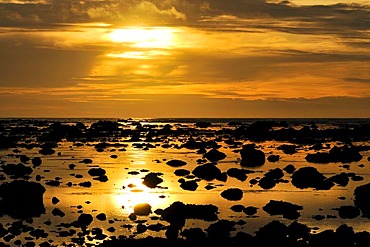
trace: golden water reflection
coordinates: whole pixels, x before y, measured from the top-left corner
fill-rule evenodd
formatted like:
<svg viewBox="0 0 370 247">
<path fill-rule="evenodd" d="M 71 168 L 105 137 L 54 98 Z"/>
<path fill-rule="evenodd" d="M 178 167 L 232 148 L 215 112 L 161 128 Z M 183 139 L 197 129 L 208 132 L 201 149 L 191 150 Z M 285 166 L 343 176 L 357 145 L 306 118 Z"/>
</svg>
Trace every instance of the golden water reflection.
<svg viewBox="0 0 370 247">
<path fill-rule="evenodd" d="M 149 188 L 142 183 L 143 180 L 141 178 L 137 178 L 129 178 L 121 182 L 122 186 L 122 190 L 116 194 L 112 194 L 111 198 L 113 202 L 117 208 L 122 208 L 125 214 L 128 213 L 132 213 L 135 206 L 139 204 L 147 203 L 151 206 L 153 210 L 157 208 L 163 208 L 166 203 L 168 203 L 167 197 L 157 192 L 153 189 Z"/>
</svg>

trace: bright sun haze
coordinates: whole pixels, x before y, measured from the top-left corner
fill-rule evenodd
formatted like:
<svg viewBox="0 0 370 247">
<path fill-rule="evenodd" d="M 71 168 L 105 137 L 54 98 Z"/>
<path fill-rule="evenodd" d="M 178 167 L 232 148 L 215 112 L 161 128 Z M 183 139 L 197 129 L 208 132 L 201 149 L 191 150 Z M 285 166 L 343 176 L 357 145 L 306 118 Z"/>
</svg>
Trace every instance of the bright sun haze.
<svg viewBox="0 0 370 247">
<path fill-rule="evenodd" d="M 174 33 L 176 31 L 170 28 L 160 27 L 141 28 L 129 27 L 131 28 L 117 29 L 112 31 L 109 35 L 112 41 L 116 42 L 127 43 L 131 43 L 134 47 L 147 48 L 168 48 L 173 45 Z"/>
</svg>

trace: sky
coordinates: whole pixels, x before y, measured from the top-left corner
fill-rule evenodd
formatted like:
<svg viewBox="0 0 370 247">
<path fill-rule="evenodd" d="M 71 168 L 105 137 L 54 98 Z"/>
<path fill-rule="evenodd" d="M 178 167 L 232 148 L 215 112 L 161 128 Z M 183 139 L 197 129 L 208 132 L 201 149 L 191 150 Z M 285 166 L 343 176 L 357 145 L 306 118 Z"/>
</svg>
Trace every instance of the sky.
<svg viewBox="0 0 370 247">
<path fill-rule="evenodd" d="M 266 0 L 124 0 L 0 0 L 0 117 L 106 117 L 123 118 L 208 117 L 265 118 L 370 117 L 370 1 L 352 0 L 294 0 L 288 1 Z"/>
</svg>

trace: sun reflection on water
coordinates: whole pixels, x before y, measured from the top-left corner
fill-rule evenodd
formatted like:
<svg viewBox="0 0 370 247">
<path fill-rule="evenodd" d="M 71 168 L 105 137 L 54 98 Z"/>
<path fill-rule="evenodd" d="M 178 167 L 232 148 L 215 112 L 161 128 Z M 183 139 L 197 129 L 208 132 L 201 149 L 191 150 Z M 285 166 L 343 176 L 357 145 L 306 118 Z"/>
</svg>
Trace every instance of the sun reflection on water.
<svg viewBox="0 0 370 247">
<path fill-rule="evenodd" d="M 132 213 L 135 205 L 146 203 L 150 204 L 153 210 L 156 208 L 162 208 L 162 206 L 166 204 L 167 201 L 165 196 L 164 196 L 153 189 L 149 188 L 142 183 L 143 180 L 140 178 L 129 178 L 121 182 L 122 190 L 118 193 L 112 195 L 112 199 L 116 207 L 123 209 L 125 213 Z"/>
</svg>

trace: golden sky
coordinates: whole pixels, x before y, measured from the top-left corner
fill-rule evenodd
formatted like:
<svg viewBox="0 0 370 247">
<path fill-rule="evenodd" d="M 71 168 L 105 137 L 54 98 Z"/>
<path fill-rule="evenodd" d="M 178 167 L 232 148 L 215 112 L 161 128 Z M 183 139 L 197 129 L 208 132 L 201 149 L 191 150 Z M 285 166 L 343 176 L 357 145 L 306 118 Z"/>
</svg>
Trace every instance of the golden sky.
<svg viewBox="0 0 370 247">
<path fill-rule="evenodd" d="M 0 117 L 236 117 L 370 117 L 370 1 L 304 0 L 281 1 L 269 0 L 149 0 L 145 1 L 131 0 L 0 0 Z"/>
</svg>

